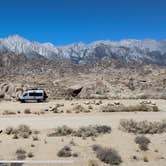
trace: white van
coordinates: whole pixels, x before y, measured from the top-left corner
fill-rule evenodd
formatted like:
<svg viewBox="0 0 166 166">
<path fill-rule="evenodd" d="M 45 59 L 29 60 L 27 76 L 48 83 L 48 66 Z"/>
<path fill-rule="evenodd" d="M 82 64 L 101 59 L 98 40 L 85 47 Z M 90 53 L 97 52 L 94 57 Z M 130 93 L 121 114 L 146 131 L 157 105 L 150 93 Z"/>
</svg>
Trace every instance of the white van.
<svg viewBox="0 0 166 166">
<path fill-rule="evenodd" d="M 24 91 L 22 95 L 20 96 L 19 97 L 19 101 L 23 102 L 35 100 L 35 101 L 40 102 L 45 101 L 48 97 L 46 93 L 43 89 L 31 89 Z"/>
</svg>

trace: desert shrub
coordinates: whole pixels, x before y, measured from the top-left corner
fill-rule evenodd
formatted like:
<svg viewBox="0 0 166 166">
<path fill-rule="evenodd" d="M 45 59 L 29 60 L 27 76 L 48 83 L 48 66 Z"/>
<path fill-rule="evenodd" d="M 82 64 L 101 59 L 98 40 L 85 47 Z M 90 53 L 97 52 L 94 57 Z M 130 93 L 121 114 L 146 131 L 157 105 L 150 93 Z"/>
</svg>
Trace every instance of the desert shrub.
<svg viewBox="0 0 166 166">
<path fill-rule="evenodd" d="M 166 120 L 164 120 L 160 122 L 148 122 L 147 120 L 138 122 L 131 119 L 129 120 L 120 120 L 120 129 L 126 132 L 138 134 L 150 134 L 161 133 L 166 132 Z"/>
<path fill-rule="evenodd" d="M 132 158 L 134 160 L 138 160 L 138 157 L 135 155 L 133 155 Z"/>
<path fill-rule="evenodd" d="M 93 151 L 99 151 L 101 147 L 100 145 L 96 145 L 96 144 L 92 146 Z"/>
<path fill-rule="evenodd" d="M 70 145 L 75 146 L 76 146 L 76 144 L 73 139 L 69 142 Z"/>
<path fill-rule="evenodd" d="M 33 144 L 29 145 L 32 147 L 35 147 L 35 145 Z"/>
<path fill-rule="evenodd" d="M 31 134 L 32 132 L 30 128 L 28 127 L 30 126 L 24 125 L 20 125 L 15 131 L 17 134 L 18 132 L 19 137 L 26 138 L 28 138 Z"/>
<path fill-rule="evenodd" d="M 84 138 L 88 137 L 97 136 L 101 134 L 111 133 L 111 127 L 105 125 L 97 126 L 99 125 L 93 126 L 90 125 L 86 127 L 80 127 L 79 129 L 75 129 L 75 130 L 70 128 L 66 126 L 59 127 L 54 130 L 56 131 L 50 134 L 47 135 L 49 136 L 63 136 L 70 135 L 80 137 L 86 137 Z"/>
<path fill-rule="evenodd" d="M 92 147 L 96 154 L 97 158 L 101 160 L 103 162 L 107 164 L 114 165 L 119 165 L 122 161 L 122 160 L 117 151 L 112 148 L 104 148 L 99 145 L 96 145 Z"/>
<path fill-rule="evenodd" d="M 30 158 L 34 157 L 34 154 L 31 152 L 30 152 L 26 155 Z"/>
<path fill-rule="evenodd" d="M 62 136 L 71 135 L 73 133 L 73 129 L 72 129 L 69 127 L 65 125 L 61 126 L 63 127 L 58 127 L 56 128 L 54 133 L 49 134 L 48 136 Z"/>
<path fill-rule="evenodd" d="M 99 166 L 98 162 L 95 160 L 89 160 L 88 162 L 88 166 Z"/>
<path fill-rule="evenodd" d="M 13 139 L 18 139 L 19 138 L 17 134 L 14 134 L 13 137 Z"/>
<path fill-rule="evenodd" d="M 71 155 L 74 157 L 78 157 L 78 153 L 75 152 Z"/>
<path fill-rule="evenodd" d="M 126 106 L 122 104 L 117 105 L 113 104 L 108 104 L 105 106 L 101 107 L 101 111 L 104 112 L 155 112 L 160 111 L 158 107 L 153 105 L 145 104 L 140 104 L 128 106 Z"/>
<path fill-rule="evenodd" d="M 92 110 L 90 109 L 93 109 L 93 107 L 94 106 L 90 105 L 89 104 L 88 109 Z"/>
<path fill-rule="evenodd" d="M 149 162 L 148 158 L 146 156 L 144 157 L 143 158 L 144 163 L 145 162 Z"/>
<path fill-rule="evenodd" d="M 6 110 L 1 114 L 4 115 L 15 115 L 16 113 L 17 112 Z"/>
<path fill-rule="evenodd" d="M 99 133 L 105 134 L 106 133 L 110 133 L 111 131 L 111 127 L 104 125 L 99 125 L 101 126 L 98 125 L 95 127 L 97 131 L 97 133 L 101 134 Z"/>
<path fill-rule="evenodd" d="M 24 160 L 26 157 L 26 151 L 22 149 L 18 149 L 16 152 L 17 158 L 17 160 Z"/>
<path fill-rule="evenodd" d="M 73 136 L 82 137 L 86 137 L 97 136 L 97 131 L 93 126 L 90 126 L 86 127 L 81 127 L 76 131 L 73 133 Z"/>
<path fill-rule="evenodd" d="M 149 150 L 148 149 L 148 145 L 150 142 L 150 141 L 147 137 L 143 136 L 137 136 L 135 139 L 135 143 L 139 145 L 139 148 L 143 151 Z"/>
<path fill-rule="evenodd" d="M 28 138 L 29 136 L 29 134 L 30 136 L 32 132 L 30 128 L 26 125 L 19 125 L 21 126 L 17 126 L 19 127 L 14 129 L 15 128 L 11 127 L 6 128 L 5 133 L 9 135 L 11 134 L 15 135 L 12 137 L 16 139 L 16 137 Z"/>
<path fill-rule="evenodd" d="M 61 150 L 57 153 L 58 157 L 71 157 L 72 156 L 71 149 L 69 146 L 65 146 L 61 149 L 59 149 Z"/>
<path fill-rule="evenodd" d="M 7 127 L 5 131 L 6 134 L 8 135 L 12 134 L 14 129 L 12 128 L 14 127 Z"/>
<path fill-rule="evenodd" d="M 95 125 L 97 126 L 93 126 L 89 125 L 91 126 L 83 127 L 79 128 L 75 133 L 73 133 L 74 136 L 83 137 L 87 137 L 98 136 L 100 134 L 110 133 L 111 131 L 111 127 L 104 125 L 99 126 Z"/>
<path fill-rule="evenodd" d="M 31 110 L 28 108 L 27 107 L 24 111 L 25 114 L 31 114 Z"/>
<path fill-rule="evenodd" d="M 72 113 L 72 111 L 70 110 L 66 110 L 66 113 Z"/>
<path fill-rule="evenodd" d="M 38 141 L 39 139 L 40 138 L 36 135 L 33 135 L 32 137 L 33 141 Z"/>
</svg>

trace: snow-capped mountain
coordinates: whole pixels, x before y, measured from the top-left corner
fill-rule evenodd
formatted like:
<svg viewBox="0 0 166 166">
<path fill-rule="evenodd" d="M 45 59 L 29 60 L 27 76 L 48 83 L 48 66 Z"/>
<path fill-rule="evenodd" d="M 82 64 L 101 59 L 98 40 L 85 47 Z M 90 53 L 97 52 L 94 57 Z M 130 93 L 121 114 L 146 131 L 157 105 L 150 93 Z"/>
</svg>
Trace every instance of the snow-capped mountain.
<svg viewBox="0 0 166 166">
<path fill-rule="evenodd" d="M 128 62 L 134 61 L 139 62 L 150 63 L 162 65 L 166 65 L 166 40 L 159 40 L 161 41 L 146 39 L 148 40 L 123 40 L 114 42 L 109 40 L 103 41 L 97 41 L 89 44 L 81 43 L 83 42 L 68 45 L 64 46 L 56 46 L 50 43 L 45 43 L 31 42 L 17 35 L 13 35 L 6 38 L 0 39 L 0 51 L 11 51 L 17 54 L 24 54 L 28 58 L 32 58 L 36 59 L 41 58 L 53 60 L 61 59 L 68 60 L 75 63 L 92 63 L 98 60 L 106 60 L 113 59 L 122 60 Z"/>
</svg>

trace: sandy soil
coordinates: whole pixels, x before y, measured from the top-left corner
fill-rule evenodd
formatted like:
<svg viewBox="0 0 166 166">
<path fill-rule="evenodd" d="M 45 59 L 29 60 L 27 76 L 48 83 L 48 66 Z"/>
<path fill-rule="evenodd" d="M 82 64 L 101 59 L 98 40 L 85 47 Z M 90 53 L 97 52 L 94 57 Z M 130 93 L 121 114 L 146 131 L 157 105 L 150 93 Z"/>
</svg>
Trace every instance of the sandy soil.
<svg viewBox="0 0 166 166">
<path fill-rule="evenodd" d="M 21 124 L 25 124 L 29 126 L 33 129 L 36 129 L 40 131 L 40 134 L 38 134 L 39 140 L 34 142 L 31 137 L 27 139 L 20 138 L 18 139 L 13 139 L 11 135 L 6 135 L 4 132 L 0 134 L 0 159 L 4 159 L 9 160 L 16 159 L 16 155 L 15 153 L 17 149 L 22 148 L 29 152 L 33 152 L 34 156 L 33 158 L 27 158 L 27 160 L 49 160 L 64 159 L 71 160 L 75 163 L 71 164 L 43 164 L 46 165 L 55 165 L 84 166 L 88 166 L 88 160 L 94 159 L 98 162 L 100 166 L 107 165 L 99 161 L 92 150 L 91 146 L 95 144 L 99 144 L 108 147 L 112 147 L 116 149 L 121 156 L 123 161 L 121 165 L 124 166 L 157 166 L 166 166 L 166 133 L 162 134 L 146 135 L 151 139 L 151 143 L 147 152 L 138 151 L 138 147 L 134 141 L 135 135 L 130 133 L 126 133 L 119 130 L 119 123 L 120 119 L 129 119 L 154 121 L 158 121 L 166 119 L 166 100 L 151 100 L 162 110 L 159 112 L 124 112 L 104 113 L 100 112 L 100 106 L 109 103 L 114 103 L 115 101 L 103 100 L 101 105 L 97 105 L 93 104 L 93 110 L 89 113 L 56 113 L 58 114 L 47 112 L 39 115 L 33 114 L 33 112 L 39 112 L 57 104 L 58 103 L 64 103 L 64 106 L 60 109 L 65 110 L 72 108 L 72 105 L 77 103 L 87 107 L 85 103 L 89 100 L 74 100 L 70 101 L 63 100 L 59 100 L 55 101 L 50 101 L 46 103 L 27 103 L 23 104 L 16 102 L 0 102 L 0 130 L 4 130 L 6 127 L 11 126 L 16 127 Z M 47 137 L 47 135 L 54 127 L 65 125 L 69 126 L 73 128 L 77 128 L 81 126 L 94 125 L 96 124 L 102 124 L 107 125 L 112 127 L 112 133 L 96 137 L 94 141 L 90 138 L 85 139 L 85 140 L 81 138 L 68 136 L 64 137 Z M 73 152 L 77 152 L 80 156 L 76 158 L 58 158 L 56 154 L 64 145 L 68 145 L 72 139 L 73 139 L 77 146 L 71 146 Z M 120 102 L 126 105 L 133 105 L 138 103 L 142 100 L 120 100 Z M 17 113 L 16 115 L 2 115 L 4 110 L 9 110 Z M 23 113 L 26 108 L 30 109 L 32 113 L 27 115 Z M 150 162 L 144 162 L 142 158 L 146 156 Z M 138 156 L 138 160 L 133 160 L 132 157 L 134 155 Z M 35 147 L 31 147 L 31 143 L 35 145 Z M 17 112 L 18 111 L 22 112 L 19 115 Z M 32 164 L 35 165 L 44 165 L 42 164 Z M 158 152 L 154 152 L 157 148 Z M 31 164 L 23 164 L 27 166 Z"/>
</svg>

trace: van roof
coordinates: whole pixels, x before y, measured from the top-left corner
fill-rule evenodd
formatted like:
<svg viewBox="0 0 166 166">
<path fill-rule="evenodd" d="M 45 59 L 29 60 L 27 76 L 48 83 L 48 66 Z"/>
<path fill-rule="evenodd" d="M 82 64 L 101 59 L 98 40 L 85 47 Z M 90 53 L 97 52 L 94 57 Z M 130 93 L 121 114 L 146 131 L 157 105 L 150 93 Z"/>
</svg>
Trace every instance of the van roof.
<svg viewBox="0 0 166 166">
<path fill-rule="evenodd" d="M 25 91 L 27 92 L 34 93 L 34 92 L 39 93 L 43 93 L 45 91 L 42 89 L 29 89 Z"/>
</svg>

